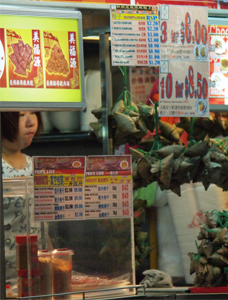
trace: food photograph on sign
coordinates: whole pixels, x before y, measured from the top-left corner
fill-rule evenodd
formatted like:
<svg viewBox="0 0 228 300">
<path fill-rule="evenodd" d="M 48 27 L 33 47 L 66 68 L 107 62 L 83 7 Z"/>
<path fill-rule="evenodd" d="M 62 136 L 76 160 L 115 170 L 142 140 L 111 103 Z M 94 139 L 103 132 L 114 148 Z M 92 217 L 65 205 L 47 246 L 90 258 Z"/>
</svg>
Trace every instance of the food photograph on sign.
<svg viewBox="0 0 228 300">
<path fill-rule="evenodd" d="M 70 32 L 64 31 L 55 32 L 43 31 L 44 44 L 44 48 L 45 54 L 44 53 L 45 64 L 45 68 L 46 88 L 54 88 L 75 89 L 79 88 L 79 78 L 78 61 L 76 45 L 76 32 Z"/>
<path fill-rule="evenodd" d="M 228 34 L 226 31 L 226 26 L 217 26 L 216 34 L 213 26 L 209 26 L 210 45 L 211 49 L 210 50 L 210 79 L 209 77 L 210 93 L 209 95 L 210 99 L 210 104 L 226 104 L 225 98 L 226 98 L 228 91 L 227 87 L 228 81 Z"/>
<path fill-rule="evenodd" d="M 6 29 L 7 45 L 7 50 L 8 72 L 9 87 L 14 87 L 39 88 L 43 88 L 43 73 L 42 56 L 42 52 L 40 34 L 40 30 L 16 29 Z"/>
</svg>

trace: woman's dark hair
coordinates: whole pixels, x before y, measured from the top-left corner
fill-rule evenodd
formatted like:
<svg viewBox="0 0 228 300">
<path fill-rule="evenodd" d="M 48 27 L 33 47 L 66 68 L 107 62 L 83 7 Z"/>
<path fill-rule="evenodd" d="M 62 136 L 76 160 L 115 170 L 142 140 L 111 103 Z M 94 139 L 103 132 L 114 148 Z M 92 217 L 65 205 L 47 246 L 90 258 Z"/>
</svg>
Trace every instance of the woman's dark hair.
<svg viewBox="0 0 228 300">
<path fill-rule="evenodd" d="M 16 139 L 19 131 L 19 112 L 1 112 L 1 132 L 2 138 L 4 138 L 12 142 Z M 38 128 L 36 134 L 36 135 L 40 133 L 41 132 L 43 128 L 43 124 L 42 119 L 41 112 L 35 112 L 36 115 L 38 120 Z"/>
</svg>

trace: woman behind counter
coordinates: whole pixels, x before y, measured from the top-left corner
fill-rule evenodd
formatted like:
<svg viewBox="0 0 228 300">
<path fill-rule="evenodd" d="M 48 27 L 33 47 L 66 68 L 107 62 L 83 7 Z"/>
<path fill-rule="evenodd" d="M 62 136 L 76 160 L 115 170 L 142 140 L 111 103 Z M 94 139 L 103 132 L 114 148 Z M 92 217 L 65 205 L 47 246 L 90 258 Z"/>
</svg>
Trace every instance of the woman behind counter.
<svg viewBox="0 0 228 300">
<path fill-rule="evenodd" d="M 2 139 L 1 143 L 2 147 L 2 179 L 6 178 L 26 176 L 33 176 L 33 171 L 32 158 L 20 152 L 31 144 L 34 136 L 41 131 L 43 126 L 40 112 L 23 111 L 19 112 L 1 112 L 1 129 Z M 17 197 L 4 197 L 3 201 L 4 207 L 4 225 L 5 239 L 4 237 L 5 249 L 6 277 L 6 283 L 12 284 L 16 283 L 17 274 L 16 269 L 16 256 L 15 235 L 27 235 L 26 224 L 26 208 L 23 197 Z M 39 223 L 35 223 L 33 229 L 33 234 L 38 234 L 40 231 Z"/>
</svg>

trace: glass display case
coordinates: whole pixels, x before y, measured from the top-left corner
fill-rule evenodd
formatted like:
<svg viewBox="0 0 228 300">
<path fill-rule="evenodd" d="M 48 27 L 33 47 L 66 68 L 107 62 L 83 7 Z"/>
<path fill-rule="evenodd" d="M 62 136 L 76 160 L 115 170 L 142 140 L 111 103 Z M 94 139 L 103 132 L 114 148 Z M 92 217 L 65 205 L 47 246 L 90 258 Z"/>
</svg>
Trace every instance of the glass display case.
<svg viewBox="0 0 228 300">
<path fill-rule="evenodd" d="M 61 221 L 39 222 L 34 222 L 33 177 L 16 178 L 3 179 L 4 226 L 5 234 L 5 257 L 6 283 L 11 285 L 11 290 L 15 297 L 46 295 L 50 292 L 50 284 L 52 287 L 51 291 L 57 290 L 59 294 L 67 292 L 60 289 L 53 289 L 54 275 L 62 273 L 62 280 L 57 281 L 59 285 L 64 283 L 70 275 L 70 282 L 69 295 L 52 297 L 57 300 L 64 299 L 77 299 L 83 295 L 79 292 L 89 291 L 88 297 L 95 297 L 102 294 L 112 296 L 135 295 L 135 284 L 133 228 L 133 218 L 125 218 Z M 57 267 L 57 273 L 52 270 Z M 65 270 L 69 267 L 68 274 Z M 47 285 L 42 287 L 42 282 Z M 56 250 L 59 256 L 56 257 Z M 42 299 L 50 299 L 46 297 Z"/>
</svg>

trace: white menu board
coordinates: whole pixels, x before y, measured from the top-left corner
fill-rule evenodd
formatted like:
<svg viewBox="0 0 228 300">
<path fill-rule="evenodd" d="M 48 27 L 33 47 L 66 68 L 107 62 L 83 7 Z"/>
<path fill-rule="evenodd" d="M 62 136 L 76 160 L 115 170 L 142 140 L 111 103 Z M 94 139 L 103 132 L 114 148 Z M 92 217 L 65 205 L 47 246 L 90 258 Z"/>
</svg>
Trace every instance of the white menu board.
<svg viewBox="0 0 228 300">
<path fill-rule="evenodd" d="M 159 30 L 158 13 L 156 6 L 142 6 L 110 5 L 110 17 L 111 39 L 112 61 L 112 66 L 156 66 L 160 64 Z"/>
<path fill-rule="evenodd" d="M 122 156 L 89 156 L 87 160 L 85 184 L 85 219 L 93 219 L 110 218 L 133 217 L 133 198 L 132 186 L 131 163 L 131 156 L 127 155 Z"/>
<path fill-rule="evenodd" d="M 183 116 L 197 117 L 202 116 L 209 116 L 208 80 L 209 74 L 208 41 L 208 7 L 180 6 L 170 5 L 168 6 L 161 6 L 160 20 L 161 65 L 160 63 L 159 94 L 159 116 L 174 116 L 178 117 Z"/>
</svg>

